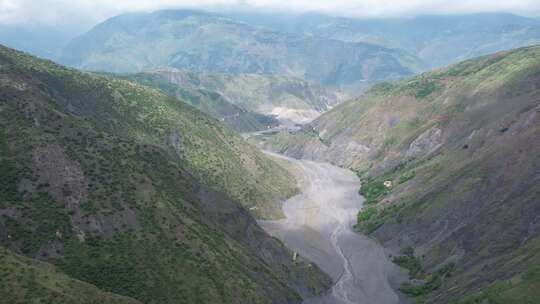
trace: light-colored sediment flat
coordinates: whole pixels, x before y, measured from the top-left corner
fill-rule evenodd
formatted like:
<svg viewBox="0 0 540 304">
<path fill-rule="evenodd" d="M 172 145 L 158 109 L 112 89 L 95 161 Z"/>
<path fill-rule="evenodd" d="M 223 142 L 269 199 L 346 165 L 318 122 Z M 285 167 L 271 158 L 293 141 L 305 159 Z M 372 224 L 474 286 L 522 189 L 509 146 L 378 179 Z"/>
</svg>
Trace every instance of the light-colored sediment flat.
<svg viewBox="0 0 540 304">
<path fill-rule="evenodd" d="M 362 207 L 363 198 L 358 194 L 360 182 L 356 175 L 350 171 L 328 164 L 277 156 L 293 163 L 300 178 L 299 185 L 301 193 L 284 202 L 283 209 L 286 219 L 275 221 L 260 221 L 261 226 L 271 234 L 281 239 L 290 248 L 317 264 L 320 268 L 331 276 L 336 283 L 328 293 L 318 298 L 306 299 L 304 303 L 383 304 L 404 303 L 406 300 L 398 295 L 394 288 L 401 281 L 405 280 L 406 276 L 397 266 L 390 262 L 384 249 L 374 241 L 353 231 L 352 227 L 355 223 L 357 211 Z"/>
</svg>

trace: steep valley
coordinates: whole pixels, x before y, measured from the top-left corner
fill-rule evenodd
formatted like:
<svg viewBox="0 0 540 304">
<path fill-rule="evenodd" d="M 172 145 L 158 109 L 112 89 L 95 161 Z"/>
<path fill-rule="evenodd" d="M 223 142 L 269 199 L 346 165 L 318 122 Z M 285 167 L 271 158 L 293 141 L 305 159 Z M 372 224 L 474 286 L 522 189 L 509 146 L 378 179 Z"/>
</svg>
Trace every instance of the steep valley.
<svg viewBox="0 0 540 304">
<path fill-rule="evenodd" d="M 319 294 L 330 286 L 330 279 L 314 265 L 302 258 L 292 261 L 292 252 L 262 230 L 247 209 L 262 218 L 281 217 L 280 201 L 296 192 L 294 178 L 283 168 L 217 121 L 179 100 L 154 89 L 123 80 L 74 70 L 0 46 L 0 244 L 10 251 L 0 251 L 2 299 L 12 303 L 40 302 L 71 303 L 75 302 L 148 303 L 299 303 L 303 297 Z"/>
<path fill-rule="evenodd" d="M 540 304 L 540 35 L 540 5 L 523 1 L 527 16 L 514 15 L 515 0 L 479 9 L 459 7 L 459 0 L 445 6 L 433 1 L 384 5 L 372 2 L 283 1 L 283 8 L 274 1 L 204 1 L 185 4 L 152 1 L 106 2 L 12 0 L 0 5 L 0 303 L 297 304 Z M 76 19 L 91 6 L 93 17 L 68 27 L 55 24 L 54 19 Z M 65 5 L 61 10 L 44 8 L 35 21 L 26 20 L 23 7 L 37 7 Z M 60 61 L 55 63 L 6 46 L 4 42 L 33 54 Z M 379 17 L 376 8 L 395 12 Z M 343 13 L 328 15 L 333 7 Z"/>
<path fill-rule="evenodd" d="M 297 132 L 288 132 L 252 139 L 267 148 L 293 157 L 327 161 L 355 170 L 363 180 L 361 192 L 366 198 L 365 206 L 358 216 L 358 230 L 375 238 L 385 246 L 403 255 L 395 261 L 411 269 L 411 276 L 424 282 L 418 285 L 404 285 L 402 290 L 430 304 L 460 299 L 465 303 L 493 303 L 533 303 L 537 295 L 533 288 L 528 291 L 526 286 L 538 286 L 537 266 L 540 259 L 538 252 L 540 229 L 538 222 L 540 209 L 540 145 L 540 47 L 534 46 L 478 58 L 396 82 L 377 85 L 361 97 L 341 104 Z"/>
</svg>

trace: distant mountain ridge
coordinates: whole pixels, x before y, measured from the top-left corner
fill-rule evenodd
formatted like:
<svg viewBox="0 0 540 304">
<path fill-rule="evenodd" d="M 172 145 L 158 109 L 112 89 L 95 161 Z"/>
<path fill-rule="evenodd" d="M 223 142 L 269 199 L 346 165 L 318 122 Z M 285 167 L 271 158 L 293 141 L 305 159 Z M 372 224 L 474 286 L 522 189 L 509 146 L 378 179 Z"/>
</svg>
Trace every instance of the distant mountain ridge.
<svg viewBox="0 0 540 304">
<path fill-rule="evenodd" d="M 172 20 L 193 16 L 201 18 L 220 18 L 224 22 L 229 16 L 229 21 L 253 27 L 261 27 L 274 32 L 279 32 L 283 35 L 291 34 L 339 40 L 347 42 L 361 42 L 405 50 L 421 59 L 420 68 L 439 67 L 469 58 L 502 50 L 535 44 L 540 41 L 540 18 L 524 17 L 506 13 L 483 13 L 463 15 L 420 15 L 415 17 L 362 18 L 335 17 L 318 13 L 297 14 L 261 12 L 257 11 L 227 11 L 220 14 L 194 10 L 167 10 L 154 13 L 157 17 Z M 58 30 L 51 28 L 34 28 L 28 29 L 16 27 L 0 26 L 0 42 L 31 53 L 38 56 L 55 59 L 61 56 L 61 48 L 65 47 L 71 34 L 67 35 L 65 29 Z M 93 37 L 86 37 L 96 43 L 101 38 L 105 38 L 106 31 L 111 34 L 115 27 L 127 29 L 131 26 L 146 26 L 144 20 L 150 20 L 149 14 L 135 13 L 110 18 L 107 25 L 101 24 L 96 26 Z M 82 60 L 81 55 L 90 56 L 85 50 L 91 43 L 80 41 L 85 47 L 72 46 L 69 51 L 65 51 L 62 60 L 73 65 L 79 64 Z M 87 59 L 88 68 L 92 69 L 96 62 L 106 60 L 100 54 L 94 54 L 93 62 Z M 120 37 L 108 44 L 109 50 L 116 43 L 133 43 Z M 110 69 L 117 71 L 123 67 L 130 67 L 129 63 L 118 63 L 118 68 L 111 64 Z M 145 61 L 141 59 L 138 64 L 134 64 L 131 68 L 138 70 Z M 39 41 L 39 47 L 35 47 L 35 41 Z M 126 51 L 125 57 L 132 56 Z M 95 33 L 98 28 L 101 33 Z"/>
<path fill-rule="evenodd" d="M 51 26 L 33 26 L 29 27 L 4 25 L 0 24 L 0 44 L 1 44 L 30 53 L 36 56 L 53 60 L 56 60 L 67 43 L 79 34 L 83 30 Z"/>
<path fill-rule="evenodd" d="M 358 89 L 374 82 L 402 77 L 414 73 L 422 68 L 422 63 L 416 58 L 403 51 L 365 43 L 352 43 L 331 39 L 278 32 L 252 26 L 221 15 L 195 11 L 172 10 L 149 13 L 126 14 L 111 18 L 96 26 L 92 30 L 73 40 L 64 49 L 60 61 L 65 64 L 87 70 L 115 72 L 137 72 L 160 67 L 171 67 L 194 72 L 239 73 L 249 73 L 294 76 L 317 82 L 324 85 L 346 87 Z"/>
<path fill-rule="evenodd" d="M 416 17 L 380 18 L 372 18 L 360 19 L 313 14 L 296 15 L 249 12 L 247 13 L 231 12 L 229 16 L 249 23 L 280 31 L 308 35 L 318 36 L 350 42 L 366 42 L 392 48 L 399 48 L 417 56 L 431 67 L 440 67 L 470 58 L 519 47 L 540 43 L 540 19 L 524 17 L 505 13 L 484 13 L 464 15 L 421 15 Z"/>
</svg>

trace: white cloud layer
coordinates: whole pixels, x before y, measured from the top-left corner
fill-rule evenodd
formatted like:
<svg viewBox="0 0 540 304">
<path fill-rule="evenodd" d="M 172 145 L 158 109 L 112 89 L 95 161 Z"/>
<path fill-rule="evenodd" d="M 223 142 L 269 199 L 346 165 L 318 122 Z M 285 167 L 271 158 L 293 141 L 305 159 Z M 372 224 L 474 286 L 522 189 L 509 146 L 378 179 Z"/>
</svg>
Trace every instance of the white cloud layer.
<svg viewBox="0 0 540 304">
<path fill-rule="evenodd" d="M 284 10 L 288 12 L 317 12 L 335 15 L 365 17 L 406 16 L 424 14 L 455 14 L 483 12 L 507 12 L 525 15 L 540 15 L 540 0 L 194 0 L 30 0 L 0 0 L 0 24 L 46 24 L 50 25 L 79 23 L 84 24 L 92 24 L 121 13 L 136 11 L 148 11 L 157 9 L 186 7 L 195 8 L 206 8 L 213 7 L 214 9 L 234 7 L 274 10 Z"/>
</svg>

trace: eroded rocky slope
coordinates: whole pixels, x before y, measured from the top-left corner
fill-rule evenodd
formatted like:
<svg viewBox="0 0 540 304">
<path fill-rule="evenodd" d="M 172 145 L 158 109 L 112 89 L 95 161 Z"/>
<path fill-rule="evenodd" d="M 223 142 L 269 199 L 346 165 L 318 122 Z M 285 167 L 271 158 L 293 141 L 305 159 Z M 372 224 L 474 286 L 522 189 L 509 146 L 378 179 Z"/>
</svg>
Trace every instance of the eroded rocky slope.
<svg viewBox="0 0 540 304">
<path fill-rule="evenodd" d="M 433 276 L 425 278 L 431 285 L 413 291 L 431 303 L 447 302 L 489 286 L 474 297 L 479 301 L 499 300 L 505 303 L 523 303 L 538 298 L 531 287 L 540 284 L 536 270 L 539 261 L 540 227 L 540 47 L 534 46 L 477 58 L 398 82 L 378 85 L 359 98 L 340 105 L 323 115 L 301 131 L 293 134 L 283 133 L 271 138 L 262 138 L 264 145 L 292 156 L 329 161 L 356 170 L 364 179 L 362 190 L 368 205 L 359 215 L 358 230 L 371 235 L 397 252 L 402 250 L 421 263 L 415 269 Z M 442 280 L 436 273 L 440 268 L 445 275 L 452 269 L 453 275 Z"/>
</svg>

